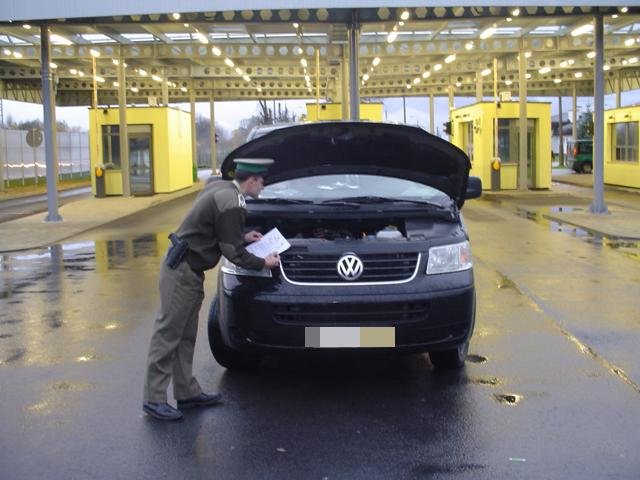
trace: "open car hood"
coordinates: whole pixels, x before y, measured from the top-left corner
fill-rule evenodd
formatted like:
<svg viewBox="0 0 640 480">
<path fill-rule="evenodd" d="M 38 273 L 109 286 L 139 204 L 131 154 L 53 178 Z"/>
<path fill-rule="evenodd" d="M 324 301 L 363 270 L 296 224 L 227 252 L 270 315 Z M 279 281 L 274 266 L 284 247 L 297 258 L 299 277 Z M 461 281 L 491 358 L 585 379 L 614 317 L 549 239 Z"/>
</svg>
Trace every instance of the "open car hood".
<svg viewBox="0 0 640 480">
<path fill-rule="evenodd" d="M 244 144 L 233 151 L 225 158 L 221 170 L 224 179 L 232 179 L 235 166 L 233 160 L 237 158 L 271 158 L 275 160 L 265 180 L 266 185 L 289 179 L 322 174 L 354 173 L 386 175 L 415 181 L 437 188 L 450 196 L 460 208 L 463 204 L 471 164 L 466 154 L 454 145 L 417 127 L 380 123 L 356 122 L 328 122 L 304 124 L 275 130 L 259 138 Z"/>
</svg>

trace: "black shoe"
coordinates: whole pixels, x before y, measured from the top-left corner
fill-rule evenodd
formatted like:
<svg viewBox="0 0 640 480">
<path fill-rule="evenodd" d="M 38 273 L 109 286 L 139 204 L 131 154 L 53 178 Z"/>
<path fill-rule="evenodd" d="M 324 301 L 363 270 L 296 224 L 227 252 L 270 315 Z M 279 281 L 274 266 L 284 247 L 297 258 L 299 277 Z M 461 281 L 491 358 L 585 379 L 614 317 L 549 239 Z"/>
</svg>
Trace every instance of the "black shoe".
<svg viewBox="0 0 640 480">
<path fill-rule="evenodd" d="M 161 420 L 166 420 L 170 421 L 182 419 L 183 416 L 181 412 L 167 403 L 143 402 L 143 409 L 146 413 L 155 418 Z"/>
<path fill-rule="evenodd" d="M 177 401 L 178 408 L 182 409 L 185 408 L 197 407 L 217 405 L 217 404 L 221 403 L 222 396 L 219 394 L 209 394 L 201 393 L 196 396 L 189 399 L 181 400 Z"/>
</svg>

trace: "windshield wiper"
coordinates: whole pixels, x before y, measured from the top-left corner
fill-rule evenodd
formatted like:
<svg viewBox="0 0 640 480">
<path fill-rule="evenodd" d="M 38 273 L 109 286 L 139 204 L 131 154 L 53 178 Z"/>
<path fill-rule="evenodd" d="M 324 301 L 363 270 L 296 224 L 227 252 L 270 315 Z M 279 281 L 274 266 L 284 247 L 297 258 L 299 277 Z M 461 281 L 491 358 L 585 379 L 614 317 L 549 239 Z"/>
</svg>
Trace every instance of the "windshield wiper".
<svg viewBox="0 0 640 480">
<path fill-rule="evenodd" d="M 308 204 L 313 202 L 309 200 L 300 199 L 284 198 L 263 198 L 253 199 L 254 198 L 246 200 L 251 203 L 259 203 L 282 204 Z"/>
<path fill-rule="evenodd" d="M 421 200 L 402 199 L 376 196 L 360 196 L 358 197 L 347 197 L 340 199 L 328 200 L 320 203 L 325 204 L 333 204 L 329 202 L 340 202 L 356 204 L 393 203 L 409 203 L 419 205 L 434 207 L 441 209 L 447 209 L 448 207 L 440 204 Z"/>
</svg>

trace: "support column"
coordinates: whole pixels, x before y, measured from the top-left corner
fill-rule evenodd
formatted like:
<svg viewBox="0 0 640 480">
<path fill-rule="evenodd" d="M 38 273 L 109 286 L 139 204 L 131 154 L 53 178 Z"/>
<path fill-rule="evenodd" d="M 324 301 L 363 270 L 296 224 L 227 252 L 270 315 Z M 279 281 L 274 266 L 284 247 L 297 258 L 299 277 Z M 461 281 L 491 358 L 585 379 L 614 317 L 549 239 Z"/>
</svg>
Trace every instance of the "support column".
<svg viewBox="0 0 640 480">
<path fill-rule="evenodd" d="M 564 167 L 564 147 L 563 126 L 563 112 L 562 99 L 562 95 L 560 95 L 559 98 L 559 144 L 559 166 Z"/>
<path fill-rule="evenodd" d="M 406 98 L 403 94 L 402 98 L 403 110 L 403 124 L 407 125 L 406 124 Z"/>
<path fill-rule="evenodd" d="M 196 125 L 195 96 L 195 92 L 193 82 L 192 83 L 189 90 L 190 107 L 191 115 L 191 134 L 192 156 L 192 161 L 195 171 L 197 171 L 197 148 Z"/>
<path fill-rule="evenodd" d="M 349 83 L 349 62 L 347 50 L 343 45 L 342 52 L 342 64 L 341 87 L 341 95 L 342 115 L 342 119 L 346 120 L 350 119 L 350 114 Z"/>
<path fill-rule="evenodd" d="M 604 198 L 603 168 L 604 146 L 603 142 L 604 138 L 604 77 L 603 73 L 604 55 L 603 26 L 603 17 L 601 13 L 594 16 L 595 55 L 594 76 L 595 81 L 594 92 L 594 131 L 593 154 L 593 182 L 594 198 L 589 211 L 594 214 L 602 214 L 609 213 Z"/>
<path fill-rule="evenodd" d="M 524 191 L 528 190 L 527 157 L 528 150 L 527 139 L 527 89 L 526 68 L 525 45 L 524 39 L 521 38 L 519 52 L 519 104 L 519 155 L 518 178 L 518 190 Z"/>
<path fill-rule="evenodd" d="M 476 72 L 476 101 L 478 102 L 482 102 L 483 98 L 483 78 L 480 71 Z"/>
<path fill-rule="evenodd" d="M 491 173 L 491 191 L 497 191 L 501 190 L 501 172 L 500 167 L 501 161 L 499 153 L 499 144 L 498 127 L 499 123 L 498 118 L 498 104 L 497 81 L 497 59 L 493 58 L 493 91 L 494 111 L 493 134 L 493 153 Z M 494 166 L 494 162 L 498 162 L 498 171 Z"/>
<path fill-rule="evenodd" d="M 577 136 L 577 88 L 575 82 L 573 85 L 572 100 L 573 104 L 572 119 L 572 136 L 573 140 L 576 140 Z"/>
<path fill-rule="evenodd" d="M 352 20 L 349 26 L 349 70 L 350 114 L 350 119 L 356 121 L 360 119 L 359 104 L 359 69 L 358 65 L 359 55 L 359 33 L 358 14 L 355 8 L 352 12 Z"/>
<path fill-rule="evenodd" d="M 7 162 L 6 155 L 6 131 L 4 127 L 4 117 L 3 104 L 2 104 L 4 96 L 4 81 L 0 79 L 0 128 L 2 135 L 0 138 L 0 193 L 5 191 L 4 171 L 6 162 Z"/>
<path fill-rule="evenodd" d="M 120 56 L 117 68 L 118 82 L 119 124 L 119 137 L 120 157 L 122 184 L 123 197 L 131 197 L 130 176 L 129 150 L 127 116 L 126 85 L 125 58 Z"/>
<path fill-rule="evenodd" d="M 162 75 L 163 79 L 162 84 L 162 104 L 164 107 L 168 107 L 169 103 L 169 81 L 166 74 L 166 68 L 163 68 Z"/>
<path fill-rule="evenodd" d="M 429 99 L 430 97 L 429 104 L 429 117 L 430 133 L 434 135 L 436 134 L 435 121 L 435 116 L 434 95 L 430 93 Z"/>
<path fill-rule="evenodd" d="M 214 95 L 212 90 L 210 97 L 210 126 L 211 160 L 210 158 L 211 163 L 212 175 L 216 175 L 217 163 L 217 146 L 215 138 L 215 114 Z"/>
<path fill-rule="evenodd" d="M 62 221 L 62 217 L 58 214 L 58 194 L 57 190 L 58 176 L 58 156 L 55 107 L 55 94 L 53 88 L 52 75 L 50 67 L 50 48 L 49 29 L 47 24 L 41 25 L 41 65 L 44 120 L 44 128 L 46 165 L 47 197 L 48 212 L 45 218 L 45 222 L 57 222 Z"/>
</svg>

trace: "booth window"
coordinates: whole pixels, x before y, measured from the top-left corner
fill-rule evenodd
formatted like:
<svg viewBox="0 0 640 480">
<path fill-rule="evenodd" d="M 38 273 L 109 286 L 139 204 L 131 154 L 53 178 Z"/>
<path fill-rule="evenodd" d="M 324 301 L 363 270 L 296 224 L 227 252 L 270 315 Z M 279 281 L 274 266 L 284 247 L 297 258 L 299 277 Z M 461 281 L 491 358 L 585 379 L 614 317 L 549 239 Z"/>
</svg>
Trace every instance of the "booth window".
<svg viewBox="0 0 640 480">
<path fill-rule="evenodd" d="M 106 168 L 121 169 L 119 129 L 119 125 L 102 125 L 103 155 L 102 162 Z"/>
<path fill-rule="evenodd" d="M 614 161 L 637 162 L 638 160 L 638 122 L 621 122 L 612 124 L 613 133 L 612 134 L 613 140 L 612 144 L 614 149 Z"/>
</svg>

